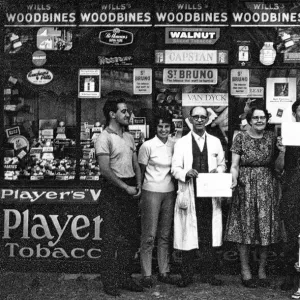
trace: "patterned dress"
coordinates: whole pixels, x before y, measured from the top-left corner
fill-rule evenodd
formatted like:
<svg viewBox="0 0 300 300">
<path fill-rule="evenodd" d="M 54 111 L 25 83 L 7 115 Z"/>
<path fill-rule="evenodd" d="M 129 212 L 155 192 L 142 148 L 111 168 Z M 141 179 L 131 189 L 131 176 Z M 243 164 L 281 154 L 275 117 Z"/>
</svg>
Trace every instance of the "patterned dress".
<svg viewBox="0 0 300 300">
<path fill-rule="evenodd" d="M 279 197 L 279 185 L 275 176 L 274 167 L 274 155 L 276 139 L 273 132 L 265 131 L 262 138 L 252 138 L 247 131 L 238 133 L 233 142 L 231 151 L 240 155 L 238 184 L 233 194 L 232 203 L 229 212 L 225 236 L 225 240 L 245 244 L 259 244 L 265 246 L 279 241 L 280 237 Z"/>
</svg>

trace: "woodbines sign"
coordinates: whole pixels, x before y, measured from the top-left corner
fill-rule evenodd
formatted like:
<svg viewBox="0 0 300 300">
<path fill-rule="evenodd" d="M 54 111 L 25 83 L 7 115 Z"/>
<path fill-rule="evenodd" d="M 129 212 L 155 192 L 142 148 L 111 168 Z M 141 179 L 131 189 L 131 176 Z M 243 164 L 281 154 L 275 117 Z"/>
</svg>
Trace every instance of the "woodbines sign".
<svg viewBox="0 0 300 300">
<path fill-rule="evenodd" d="M 1 259 L 6 261 L 10 259 L 66 260 L 68 261 L 77 260 L 93 260 L 101 258 L 101 246 L 102 234 L 101 227 L 103 220 L 96 206 L 92 204 L 98 200 L 101 190 L 56 190 L 30 189 L 26 190 L 20 189 L 1 189 L 0 224 L 0 231 L 1 235 L 0 244 Z M 67 199 L 76 201 L 71 205 L 63 204 Z M 76 202 L 81 197 L 81 203 L 79 208 Z M 8 205 L 13 199 L 15 205 Z M 28 204 L 29 199 L 35 203 Z M 85 201 L 91 203 L 88 205 L 84 205 Z M 41 205 L 38 203 L 45 203 Z"/>
</svg>

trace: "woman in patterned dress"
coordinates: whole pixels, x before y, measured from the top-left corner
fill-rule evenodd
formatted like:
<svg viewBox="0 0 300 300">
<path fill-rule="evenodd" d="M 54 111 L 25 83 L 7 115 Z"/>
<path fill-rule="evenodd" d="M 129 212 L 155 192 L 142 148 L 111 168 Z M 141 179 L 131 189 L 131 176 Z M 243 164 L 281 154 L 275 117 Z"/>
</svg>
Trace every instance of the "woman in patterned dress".
<svg viewBox="0 0 300 300">
<path fill-rule="evenodd" d="M 240 255 L 241 271 L 241 277 L 243 285 L 254 289 L 257 285 L 262 286 L 268 286 L 269 282 L 266 275 L 267 247 L 271 244 L 278 242 L 280 238 L 279 199 L 279 186 L 276 179 L 274 169 L 274 154 L 276 146 L 276 138 L 273 132 L 265 130 L 269 116 L 268 112 L 264 109 L 254 107 L 247 113 L 247 120 L 250 126 L 247 131 L 238 133 L 235 138 L 231 149 L 232 153 L 232 160 L 231 171 L 233 178 L 232 187 L 234 192 L 228 218 L 226 231 L 225 240 L 237 243 Z M 260 245 L 260 257 L 258 273 L 258 282 L 252 278 L 251 270 L 249 264 L 249 251 L 251 245 Z"/>
</svg>

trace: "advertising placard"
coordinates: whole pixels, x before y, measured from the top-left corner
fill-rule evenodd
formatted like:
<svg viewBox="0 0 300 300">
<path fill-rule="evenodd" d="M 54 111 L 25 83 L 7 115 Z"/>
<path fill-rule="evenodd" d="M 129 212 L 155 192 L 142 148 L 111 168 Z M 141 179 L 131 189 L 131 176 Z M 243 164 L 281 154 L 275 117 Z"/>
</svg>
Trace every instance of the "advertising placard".
<svg viewBox="0 0 300 300">
<path fill-rule="evenodd" d="M 197 84 L 201 85 L 208 84 L 217 84 L 217 79 L 218 73 L 217 69 L 189 69 L 169 68 L 165 68 L 163 71 L 163 83 L 166 84 Z"/>
<path fill-rule="evenodd" d="M 220 36 L 220 28 L 179 28 L 175 27 L 177 28 L 165 28 L 165 43 L 168 44 L 207 44 L 212 45 L 216 43 Z"/>
<path fill-rule="evenodd" d="M 240 98 L 263 98 L 264 96 L 264 87 L 251 87 L 250 85 L 249 90 L 249 94 L 245 95 L 240 95 Z"/>
<path fill-rule="evenodd" d="M 100 98 L 101 96 L 101 70 L 99 69 L 80 69 L 79 71 L 78 86 L 78 97 L 81 98 Z"/>
<path fill-rule="evenodd" d="M 133 71 L 133 94 L 151 94 L 152 92 L 152 69 L 150 68 L 135 68 Z"/>
<path fill-rule="evenodd" d="M 292 119 L 292 112 L 290 108 L 292 103 L 296 100 L 296 78 L 282 78 L 276 77 L 278 78 L 267 78 L 266 97 L 266 107 L 269 112 L 272 115 L 270 121 L 272 123 L 280 123 L 283 121 L 288 121 Z"/>
<path fill-rule="evenodd" d="M 155 50 L 155 62 L 162 64 L 228 64 L 228 50 L 198 50 Z"/>
<path fill-rule="evenodd" d="M 199 106 L 197 105 L 204 106 L 227 106 L 228 104 L 228 94 L 226 93 L 183 93 L 182 96 L 182 105 L 185 106 Z"/>
<path fill-rule="evenodd" d="M 235 69 L 231 70 L 231 95 L 236 96 L 244 95 L 248 95 L 249 93 L 249 86 L 250 82 L 249 69 Z"/>
</svg>

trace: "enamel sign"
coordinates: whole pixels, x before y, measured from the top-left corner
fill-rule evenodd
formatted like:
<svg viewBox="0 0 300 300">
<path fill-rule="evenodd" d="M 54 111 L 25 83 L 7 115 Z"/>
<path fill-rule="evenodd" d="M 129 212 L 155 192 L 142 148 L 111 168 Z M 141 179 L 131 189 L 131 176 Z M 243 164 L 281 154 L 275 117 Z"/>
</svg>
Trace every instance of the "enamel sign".
<svg viewBox="0 0 300 300">
<path fill-rule="evenodd" d="M 163 71 L 163 83 L 166 84 L 203 84 L 216 84 L 217 82 L 217 69 L 185 69 L 169 68 L 165 68 Z"/>
<path fill-rule="evenodd" d="M 107 30 L 100 32 L 99 37 L 100 42 L 104 44 L 115 46 L 122 46 L 131 44 L 133 41 L 133 35 L 131 32 L 119 29 L 120 28 L 116 28 L 112 30 Z"/>
<path fill-rule="evenodd" d="M 44 85 L 52 81 L 53 77 L 53 76 L 52 72 L 46 69 L 38 68 L 40 69 L 35 69 L 30 71 L 27 75 L 27 80 L 31 83 L 35 85 Z"/>
</svg>

